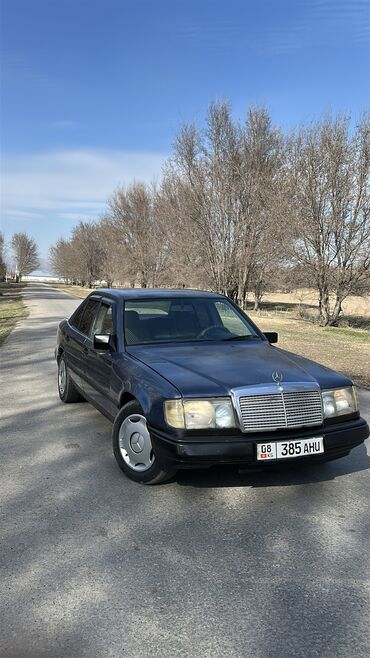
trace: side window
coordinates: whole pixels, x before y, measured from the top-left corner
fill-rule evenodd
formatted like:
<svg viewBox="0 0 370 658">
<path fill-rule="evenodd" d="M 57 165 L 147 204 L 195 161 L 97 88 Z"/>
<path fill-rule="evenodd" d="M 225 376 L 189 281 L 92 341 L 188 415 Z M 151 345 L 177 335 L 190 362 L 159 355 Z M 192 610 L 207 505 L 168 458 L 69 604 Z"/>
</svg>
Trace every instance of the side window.
<svg viewBox="0 0 370 658">
<path fill-rule="evenodd" d="M 86 302 L 83 302 L 78 308 L 75 312 L 71 320 L 70 321 L 71 326 L 72 326 L 77 329 L 79 329 L 79 326 L 86 306 Z"/>
<path fill-rule="evenodd" d="M 86 335 L 90 335 L 90 331 L 99 303 L 97 300 L 89 300 L 86 304 L 83 314 L 78 327 L 79 331 Z"/>
<path fill-rule="evenodd" d="M 113 323 L 113 309 L 110 304 L 102 303 L 98 312 L 95 319 L 92 332 L 93 336 L 97 334 L 114 334 Z"/>
</svg>

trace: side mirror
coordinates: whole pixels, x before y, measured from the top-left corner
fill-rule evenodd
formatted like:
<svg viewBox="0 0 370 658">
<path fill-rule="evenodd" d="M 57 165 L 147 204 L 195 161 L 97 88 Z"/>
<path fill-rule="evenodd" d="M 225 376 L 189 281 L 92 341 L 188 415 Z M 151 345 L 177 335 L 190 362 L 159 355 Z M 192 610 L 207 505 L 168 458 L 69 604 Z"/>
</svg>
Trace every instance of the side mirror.
<svg viewBox="0 0 370 658">
<path fill-rule="evenodd" d="M 94 336 L 93 345 L 95 350 L 102 351 L 114 351 L 116 348 L 114 335 L 110 334 L 96 334 Z"/>
<path fill-rule="evenodd" d="M 270 344 L 277 343 L 278 341 L 278 333 L 276 332 L 264 332 L 264 335 L 269 342 Z"/>
</svg>

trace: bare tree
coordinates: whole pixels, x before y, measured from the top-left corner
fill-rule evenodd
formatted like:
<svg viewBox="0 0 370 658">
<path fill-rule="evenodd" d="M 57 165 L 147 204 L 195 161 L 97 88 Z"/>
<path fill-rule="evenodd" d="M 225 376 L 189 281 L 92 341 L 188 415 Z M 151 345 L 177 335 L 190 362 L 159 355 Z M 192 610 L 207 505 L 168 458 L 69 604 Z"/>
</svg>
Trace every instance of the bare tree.
<svg viewBox="0 0 370 658">
<path fill-rule="evenodd" d="M 164 226 L 159 210 L 157 190 L 142 183 L 134 183 L 126 189 L 120 188 L 116 190 L 109 202 L 109 211 L 108 215 L 114 229 L 117 242 L 124 250 L 126 257 L 127 273 L 133 285 L 138 278 L 140 287 L 161 285 L 166 272 L 166 263 L 169 255 L 168 242 L 168 227 Z"/>
<path fill-rule="evenodd" d="M 249 292 L 254 292 L 255 308 L 259 307 L 264 291 L 296 277 L 316 286 L 319 292 L 320 324 L 335 324 L 340 316 L 343 300 L 351 293 L 360 293 L 369 289 L 370 253 L 369 183 L 370 139 L 369 118 L 364 118 L 352 133 L 347 118 L 325 119 L 286 138 L 273 124 L 265 108 L 251 107 L 243 124 L 235 120 L 226 101 L 210 105 L 204 129 L 190 124 L 182 127 L 175 141 L 173 157 L 166 163 L 162 180 L 158 187 L 139 182 L 116 190 L 109 201 L 107 211 L 98 222 L 80 222 L 69 240 L 59 240 L 50 252 L 54 271 L 65 277 L 92 285 L 96 279 L 105 279 L 108 286 L 115 283 L 148 286 L 168 285 L 206 287 L 225 293 L 245 307 Z"/>
<path fill-rule="evenodd" d="M 164 178 L 157 199 L 156 209 L 167 238 L 166 282 L 177 287 L 194 287 L 201 286 L 206 288 L 209 284 L 210 278 L 204 267 L 203 259 L 204 251 L 202 242 L 199 238 L 198 230 L 190 219 L 192 211 L 192 196 L 187 183 L 174 176 L 169 168 Z"/>
<path fill-rule="evenodd" d="M 284 258 L 289 235 L 285 221 L 288 188 L 286 182 L 286 148 L 280 130 L 272 126 L 271 120 L 266 108 L 251 108 L 248 113 L 246 123 L 243 130 L 243 151 L 241 177 L 242 192 L 241 197 L 243 210 L 238 239 L 239 248 L 238 255 L 238 301 L 241 306 L 245 306 L 248 290 L 254 290 L 256 309 L 258 307 L 271 276 Z"/>
<path fill-rule="evenodd" d="M 16 263 L 16 275 L 17 281 L 21 281 L 23 276 L 29 274 L 34 270 L 38 268 L 40 264 L 36 242 L 29 236 L 25 233 L 16 233 L 12 236 L 11 245 L 13 250 Z"/>
<path fill-rule="evenodd" d="M 105 253 L 99 238 L 98 229 L 98 224 L 94 222 L 87 222 L 81 221 L 72 229 L 71 244 L 73 257 L 75 276 L 83 285 L 87 284 L 90 289 L 96 280 L 101 279 L 103 274 L 102 265 L 105 258 Z"/>
<path fill-rule="evenodd" d="M 0 234 L 0 281 L 4 280 L 6 276 L 6 272 L 5 253 L 5 244 L 4 235 L 1 231 Z"/>
<path fill-rule="evenodd" d="M 109 215 L 103 215 L 100 219 L 96 226 L 97 236 L 101 250 L 101 260 L 100 267 L 103 279 L 107 282 L 107 286 L 111 287 L 114 282 L 119 283 L 125 282 L 128 278 L 129 274 L 129 270 L 127 262 L 128 258 L 126 247 L 117 239 L 114 223 Z"/>
<path fill-rule="evenodd" d="M 349 129 L 349 118 L 338 117 L 334 119 L 327 117 L 314 126 L 302 129 L 294 140 L 291 163 L 295 237 L 294 257 L 309 273 L 319 293 L 320 325 L 336 325 L 342 309 L 343 300 L 370 279 L 370 194 L 369 190 L 370 156 L 370 123 L 368 115 L 362 119 L 352 134 Z"/>
<path fill-rule="evenodd" d="M 110 223 L 107 218 L 102 217 L 98 222 L 80 222 L 73 230 L 71 238 L 67 240 L 60 237 L 50 249 L 49 258 L 53 272 L 71 283 L 87 284 L 90 288 L 96 280 L 105 280 L 109 288 L 120 271 L 121 274 L 119 254 L 120 248 L 116 243 L 114 234 Z"/>
<path fill-rule="evenodd" d="M 193 124 L 183 126 L 175 142 L 175 154 L 172 160 L 172 173 L 178 193 L 175 205 L 180 213 L 179 220 L 187 232 L 192 235 L 193 241 L 197 246 L 202 264 L 210 286 L 216 289 L 230 294 L 235 282 L 235 229 L 238 216 L 237 195 L 233 174 L 237 168 L 237 163 L 240 153 L 238 132 L 232 121 L 229 106 L 225 103 L 210 106 L 206 132 L 199 131 Z"/>
<path fill-rule="evenodd" d="M 253 107 L 249 112 L 244 127 L 233 121 L 228 104 L 224 102 L 210 105 L 205 131 L 198 131 L 195 126 L 183 126 L 175 143 L 175 154 L 169 172 L 176 179 L 182 206 L 186 211 L 185 225 L 194 231 L 204 268 L 207 272 L 210 286 L 236 299 L 241 306 L 245 304 L 252 273 L 263 256 L 273 260 L 274 246 L 272 239 L 276 235 L 277 219 L 284 159 L 283 141 L 279 131 L 273 128 L 266 110 Z"/>
<path fill-rule="evenodd" d="M 56 243 L 56 244 L 51 247 L 49 253 L 49 259 L 51 267 L 54 273 L 55 274 L 69 282 L 74 283 L 74 281 L 77 277 L 77 265 L 75 257 L 76 253 L 70 240 L 59 238 Z"/>
</svg>

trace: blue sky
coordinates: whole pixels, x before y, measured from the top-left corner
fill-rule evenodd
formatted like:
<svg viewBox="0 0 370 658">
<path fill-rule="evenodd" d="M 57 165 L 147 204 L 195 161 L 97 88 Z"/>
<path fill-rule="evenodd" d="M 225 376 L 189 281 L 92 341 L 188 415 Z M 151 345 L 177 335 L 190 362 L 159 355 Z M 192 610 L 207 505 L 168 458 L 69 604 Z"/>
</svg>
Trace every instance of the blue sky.
<svg viewBox="0 0 370 658">
<path fill-rule="evenodd" d="M 60 235 L 68 235 L 77 219 L 96 218 L 103 209 L 106 199 L 117 185 L 136 179 L 149 180 L 160 177 L 162 163 L 169 153 L 177 130 L 184 121 L 202 121 L 211 100 L 229 98 L 236 116 L 243 118 L 249 103 L 267 105 L 276 123 L 288 130 L 303 121 L 310 121 L 324 112 L 351 112 L 355 120 L 370 101 L 370 2 L 364 0 L 2 0 L 2 206 L 2 228 L 8 239 L 14 231 L 28 231 L 39 243 L 42 255 L 47 257 L 48 247 Z"/>
</svg>

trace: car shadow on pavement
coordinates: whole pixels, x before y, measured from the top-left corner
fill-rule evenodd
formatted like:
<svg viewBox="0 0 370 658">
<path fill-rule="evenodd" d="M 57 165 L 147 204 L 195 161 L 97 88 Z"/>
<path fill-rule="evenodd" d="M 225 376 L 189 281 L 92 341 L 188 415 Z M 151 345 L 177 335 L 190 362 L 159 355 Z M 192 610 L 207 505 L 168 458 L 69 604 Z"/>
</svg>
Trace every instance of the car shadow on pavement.
<svg viewBox="0 0 370 658">
<path fill-rule="evenodd" d="M 220 487 L 284 487 L 330 481 L 342 476 L 370 469 L 370 459 L 368 455 L 366 445 L 362 444 L 356 448 L 346 457 L 324 463 L 311 463 L 306 465 L 301 462 L 297 464 L 284 464 L 277 466 L 269 466 L 265 468 L 260 468 L 229 466 L 217 466 L 206 469 L 186 470 L 180 470 L 172 480 L 181 486 L 185 486 L 205 488 Z"/>
</svg>

